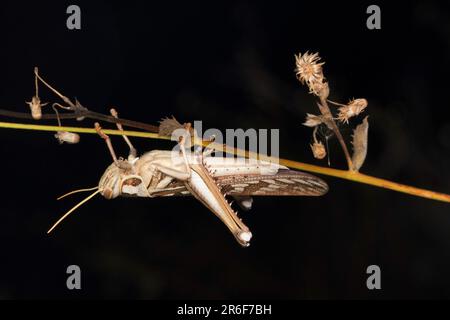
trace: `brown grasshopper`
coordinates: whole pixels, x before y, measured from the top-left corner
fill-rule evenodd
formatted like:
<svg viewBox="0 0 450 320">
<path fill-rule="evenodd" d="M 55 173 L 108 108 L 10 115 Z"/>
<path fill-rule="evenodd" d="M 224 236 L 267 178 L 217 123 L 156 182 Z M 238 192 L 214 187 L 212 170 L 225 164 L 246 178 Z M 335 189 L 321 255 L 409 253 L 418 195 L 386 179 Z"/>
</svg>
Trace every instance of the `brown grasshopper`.
<svg viewBox="0 0 450 320">
<path fill-rule="evenodd" d="M 128 144 L 130 151 L 127 160 L 117 158 L 109 138 L 96 122 L 96 129 L 99 135 L 104 139 L 113 158 L 113 162 L 106 170 L 101 178 L 97 187 L 91 189 L 79 190 L 69 193 L 91 190 L 97 190 L 74 207 L 56 222 L 48 232 L 49 233 L 66 217 L 77 208 L 99 193 L 107 199 L 113 199 L 120 196 L 143 197 L 162 197 L 192 195 L 201 202 L 223 222 L 242 246 L 249 246 L 252 234 L 233 209 L 230 202 L 225 198 L 229 196 L 234 197 L 243 209 L 251 209 L 252 196 L 319 196 L 325 194 L 328 190 L 327 184 L 322 180 L 312 175 L 302 172 L 291 170 L 284 166 L 259 160 L 253 160 L 238 158 L 211 157 L 212 149 L 197 150 L 193 153 L 187 153 L 184 146 L 185 140 L 182 136 L 179 141 L 180 151 L 154 150 L 137 157 L 137 153 L 127 136 L 123 135 L 124 140 Z M 112 116 L 117 117 L 115 110 L 111 110 Z M 121 124 L 117 123 L 118 130 L 123 130 Z"/>
</svg>

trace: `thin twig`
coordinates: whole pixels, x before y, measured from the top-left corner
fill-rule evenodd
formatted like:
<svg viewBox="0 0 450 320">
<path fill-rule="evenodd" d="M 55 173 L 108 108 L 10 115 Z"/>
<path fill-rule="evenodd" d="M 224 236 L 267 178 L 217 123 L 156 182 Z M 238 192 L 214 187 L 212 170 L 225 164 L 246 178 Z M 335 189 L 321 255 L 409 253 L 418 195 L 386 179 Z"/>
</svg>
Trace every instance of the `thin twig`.
<svg viewBox="0 0 450 320">
<path fill-rule="evenodd" d="M 58 96 L 66 103 L 69 104 L 72 109 L 75 110 L 77 109 L 77 106 L 68 98 L 62 94 L 45 81 L 39 74 L 37 66 L 36 68 L 35 66 L 34 71 L 35 75 L 37 79 L 38 79 L 46 86 Z"/>
<path fill-rule="evenodd" d="M 116 123 L 120 123 L 125 126 L 132 127 L 139 129 L 145 130 L 151 132 L 157 133 L 159 129 L 158 126 L 156 126 L 137 121 L 120 118 L 118 119 L 111 116 L 106 115 L 88 110 L 82 111 L 76 111 L 72 113 L 60 113 L 59 116 L 60 119 L 75 119 L 81 117 L 89 118 L 94 120 L 103 121 L 116 124 Z M 25 119 L 34 120 L 30 113 L 21 112 L 17 112 L 4 109 L 0 109 L 0 116 L 19 119 Z M 53 120 L 58 118 L 55 114 L 42 114 L 42 120 Z"/>
<path fill-rule="evenodd" d="M 325 116 L 329 123 L 338 140 L 345 155 L 349 170 L 353 171 L 353 165 L 351 157 L 346 144 L 341 134 L 339 129 L 334 120 L 333 116 L 329 107 L 326 99 L 321 98 L 320 101 L 319 109 L 324 116 Z"/>
</svg>

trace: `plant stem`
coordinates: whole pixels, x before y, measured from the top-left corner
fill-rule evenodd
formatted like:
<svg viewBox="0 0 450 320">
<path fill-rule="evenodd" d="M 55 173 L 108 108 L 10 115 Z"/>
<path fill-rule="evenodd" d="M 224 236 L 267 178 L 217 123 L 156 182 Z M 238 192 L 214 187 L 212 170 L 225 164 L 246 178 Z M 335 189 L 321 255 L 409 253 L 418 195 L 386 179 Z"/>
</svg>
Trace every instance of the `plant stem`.
<svg viewBox="0 0 450 320">
<path fill-rule="evenodd" d="M 276 163 L 300 170 L 339 178 L 392 190 L 424 198 L 450 203 L 450 195 L 429 190 L 414 187 L 367 175 L 355 171 L 347 170 L 342 170 L 318 166 L 286 159 L 281 159 L 270 157 L 256 153 L 226 146 L 208 141 L 202 141 L 203 145 L 207 145 L 211 148 L 240 156 L 256 158 Z M 94 128 L 72 127 L 64 127 L 43 125 L 25 124 L 18 123 L 0 122 L 0 128 L 19 129 L 25 130 L 46 131 L 64 131 L 81 133 L 98 134 Z M 160 136 L 155 133 L 136 131 L 127 131 L 111 130 L 105 129 L 103 132 L 109 135 L 125 135 L 133 137 L 170 140 L 170 137 L 164 136 Z"/>
<path fill-rule="evenodd" d="M 46 86 L 58 96 L 65 102 L 70 105 L 72 109 L 76 110 L 76 105 L 68 98 L 62 94 L 45 81 L 39 74 L 38 69 L 39 68 L 35 67 L 34 72 L 37 79 L 38 79 Z M 37 93 L 37 90 L 36 91 Z"/>
<path fill-rule="evenodd" d="M 408 194 L 419 197 L 450 203 L 450 195 L 429 190 L 414 187 L 375 177 L 363 174 L 356 171 L 334 169 L 332 168 L 317 166 L 285 159 L 280 159 L 280 163 L 289 167 L 305 171 L 332 176 L 360 183 L 371 185 L 378 187 L 392 190 Z"/>
<path fill-rule="evenodd" d="M 345 156 L 347 162 L 348 168 L 350 171 L 354 171 L 353 167 L 353 163 L 349 152 L 346 144 L 340 132 L 340 131 L 333 118 L 333 116 L 327 102 L 327 99 L 321 98 L 320 99 L 320 103 L 319 108 L 321 112 L 329 122 L 340 144 Z"/>
</svg>

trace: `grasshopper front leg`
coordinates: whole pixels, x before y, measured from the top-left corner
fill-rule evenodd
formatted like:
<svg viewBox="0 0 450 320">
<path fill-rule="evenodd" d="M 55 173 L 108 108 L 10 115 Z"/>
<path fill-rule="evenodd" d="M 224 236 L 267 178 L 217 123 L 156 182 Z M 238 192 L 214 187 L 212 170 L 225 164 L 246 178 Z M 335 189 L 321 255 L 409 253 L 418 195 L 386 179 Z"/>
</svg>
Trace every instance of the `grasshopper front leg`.
<svg viewBox="0 0 450 320">
<path fill-rule="evenodd" d="M 100 137 L 104 140 L 107 145 L 109 151 L 115 164 L 120 168 L 126 170 L 130 170 L 134 167 L 127 161 L 125 161 L 121 159 L 118 159 L 115 152 L 110 139 L 109 136 L 104 133 L 99 123 L 97 121 L 95 124 L 95 129 Z"/>
</svg>

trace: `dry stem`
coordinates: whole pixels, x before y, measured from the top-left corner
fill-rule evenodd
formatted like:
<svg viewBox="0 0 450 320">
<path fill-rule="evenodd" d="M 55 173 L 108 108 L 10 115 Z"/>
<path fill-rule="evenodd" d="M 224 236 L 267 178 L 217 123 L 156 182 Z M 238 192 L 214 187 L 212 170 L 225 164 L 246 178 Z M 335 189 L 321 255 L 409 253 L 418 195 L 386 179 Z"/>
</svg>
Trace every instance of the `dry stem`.
<svg viewBox="0 0 450 320">
<path fill-rule="evenodd" d="M 329 107 L 326 99 L 321 98 L 320 101 L 321 101 L 319 107 L 320 112 L 323 114 L 328 121 L 331 126 L 331 128 L 335 134 L 338 140 L 345 155 L 346 160 L 350 171 L 353 171 L 353 165 L 351 157 L 346 144 L 340 132 L 340 131 L 333 118 L 333 116 Z"/>
</svg>

